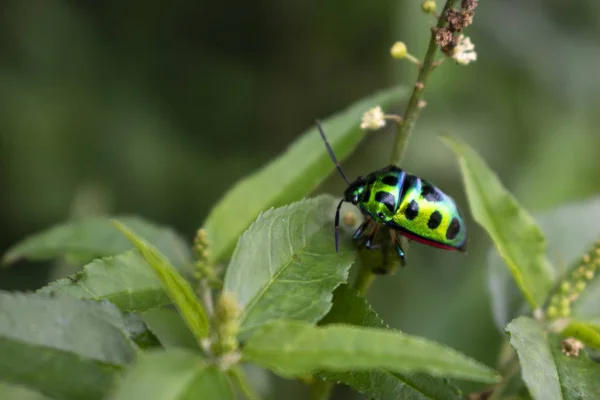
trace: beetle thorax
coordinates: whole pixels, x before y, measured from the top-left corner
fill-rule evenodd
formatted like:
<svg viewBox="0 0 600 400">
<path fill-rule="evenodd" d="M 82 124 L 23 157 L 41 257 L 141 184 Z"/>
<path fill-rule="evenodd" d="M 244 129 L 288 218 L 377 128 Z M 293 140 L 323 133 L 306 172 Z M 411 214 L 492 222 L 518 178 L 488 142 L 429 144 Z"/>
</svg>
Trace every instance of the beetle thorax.
<svg viewBox="0 0 600 400">
<path fill-rule="evenodd" d="M 366 183 L 363 178 L 360 178 L 355 181 L 351 183 L 349 187 L 345 190 L 344 195 L 344 200 L 351 203 L 355 205 L 359 202 L 360 196 L 363 192 L 365 188 Z"/>
</svg>

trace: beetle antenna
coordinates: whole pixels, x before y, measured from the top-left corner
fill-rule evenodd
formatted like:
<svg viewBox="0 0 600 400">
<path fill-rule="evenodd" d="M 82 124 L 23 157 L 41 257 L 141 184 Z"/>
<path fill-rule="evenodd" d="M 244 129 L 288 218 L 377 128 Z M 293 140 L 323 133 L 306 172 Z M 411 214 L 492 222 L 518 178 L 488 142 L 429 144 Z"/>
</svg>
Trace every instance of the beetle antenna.
<svg viewBox="0 0 600 400">
<path fill-rule="evenodd" d="M 351 183 L 345 175 L 340 165 L 337 160 L 331 147 L 328 141 L 318 120 L 315 120 L 316 124 L 320 134 L 324 142 L 331 159 L 333 161 L 339 172 L 345 181 L 349 184 L 351 184 Z"/>
<path fill-rule="evenodd" d="M 340 252 L 339 251 L 339 222 L 340 210 L 344 200 L 342 199 L 338 205 L 337 208 L 335 218 L 335 241 L 336 253 Z"/>
</svg>

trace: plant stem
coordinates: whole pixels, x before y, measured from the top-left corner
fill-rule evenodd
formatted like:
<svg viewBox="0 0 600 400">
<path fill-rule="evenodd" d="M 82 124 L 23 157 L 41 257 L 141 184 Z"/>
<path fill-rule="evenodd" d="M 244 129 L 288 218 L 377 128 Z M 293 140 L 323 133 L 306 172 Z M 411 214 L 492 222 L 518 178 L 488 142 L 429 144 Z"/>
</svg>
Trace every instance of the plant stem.
<svg viewBox="0 0 600 400">
<path fill-rule="evenodd" d="M 430 41 L 423 63 L 419 63 L 420 71 L 410 99 L 404 114 L 402 122 L 399 122 L 391 158 L 391 164 L 399 163 L 402 158 L 408 143 L 408 140 L 413 130 L 420 113 L 421 108 L 420 104 L 426 84 L 430 74 L 439 64 L 435 62 L 435 58 L 438 48 L 436 41 L 436 30 L 442 27 L 446 22 L 444 17 L 448 9 L 454 6 L 457 0 L 447 0 L 444 7 L 435 29 L 432 29 Z M 375 277 L 372 269 L 367 263 L 363 263 L 360 269 L 353 286 L 363 298 L 366 295 Z M 335 386 L 333 382 L 316 381 L 311 386 L 311 400 L 327 400 L 330 396 L 331 392 Z"/>
<path fill-rule="evenodd" d="M 364 263 L 362 263 L 355 281 L 353 287 L 358 291 L 360 295 L 364 297 L 368 291 L 375 277 L 374 273 L 372 272 L 372 268 Z"/>
<path fill-rule="evenodd" d="M 398 126 L 395 138 L 391 159 L 391 164 L 399 164 L 403 156 L 408 143 L 409 138 L 413 130 L 420 113 L 421 108 L 420 104 L 426 84 L 431 73 L 439 64 L 435 60 L 438 48 L 436 41 L 436 31 L 443 26 L 446 22 L 444 18 L 448 9 L 452 7 L 458 0 L 447 0 L 437 24 L 436 28 L 432 29 L 429 45 L 410 99 L 403 116 L 403 121 Z M 367 265 L 362 265 L 354 285 L 361 295 L 365 295 L 374 279 L 374 275 L 371 269 Z"/>
<path fill-rule="evenodd" d="M 245 373 L 241 367 L 238 365 L 234 366 L 228 370 L 228 374 L 236 386 L 237 386 L 244 398 L 248 400 L 259 400 L 260 397 L 249 383 Z"/>
<path fill-rule="evenodd" d="M 436 41 L 436 29 L 432 29 L 431 36 L 426 54 L 410 99 L 403 115 L 404 121 L 398 126 L 395 138 L 391 160 L 391 164 L 398 164 L 403 156 L 409 139 L 419 115 L 421 107 L 418 105 L 421 99 L 429 77 L 431 73 L 435 68 L 435 58 L 438 48 Z M 436 28 L 441 28 L 446 22 L 444 17 L 446 13 L 458 0 L 447 0 L 437 24 Z"/>
</svg>

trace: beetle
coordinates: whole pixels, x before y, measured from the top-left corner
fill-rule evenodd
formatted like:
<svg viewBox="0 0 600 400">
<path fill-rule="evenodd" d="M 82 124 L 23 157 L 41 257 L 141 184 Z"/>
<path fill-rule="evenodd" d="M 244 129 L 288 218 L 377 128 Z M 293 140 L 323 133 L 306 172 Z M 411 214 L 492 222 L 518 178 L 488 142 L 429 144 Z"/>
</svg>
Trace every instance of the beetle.
<svg viewBox="0 0 600 400">
<path fill-rule="evenodd" d="M 393 164 L 361 177 L 352 182 L 347 178 L 337 160 L 319 122 L 316 121 L 317 128 L 324 142 L 330 157 L 342 177 L 349 185 L 336 209 L 335 222 L 335 240 L 336 252 L 339 252 L 339 217 L 342 204 L 347 202 L 357 206 L 366 218 L 354 233 L 353 239 L 358 240 L 368 232 L 365 247 L 369 249 L 379 248 L 382 244 L 375 244 L 374 239 L 381 226 L 389 228 L 390 238 L 403 265 L 405 261 L 405 253 L 400 242 L 400 235 L 420 243 L 445 250 L 465 252 L 468 238 L 466 224 L 454 200 L 431 183 L 405 171 Z"/>
</svg>

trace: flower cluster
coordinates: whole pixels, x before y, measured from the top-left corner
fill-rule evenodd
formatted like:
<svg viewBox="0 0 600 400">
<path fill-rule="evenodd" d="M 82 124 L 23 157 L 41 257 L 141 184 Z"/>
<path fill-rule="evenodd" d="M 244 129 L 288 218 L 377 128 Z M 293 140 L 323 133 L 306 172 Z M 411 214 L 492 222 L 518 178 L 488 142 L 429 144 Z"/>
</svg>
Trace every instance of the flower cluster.
<svg viewBox="0 0 600 400">
<path fill-rule="evenodd" d="M 472 24 L 475 9 L 477 5 L 477 0 L 463 0 L 459 10 L 453 9 L 448 10 L 443 17 L 448 22 L 447 26 L 437 29 L 436 34 L 436 42 L 447 56 L 452 58 L 458 63 L 462 65 L 466 65 L 477 59 L 477 55 L 474 50 L 474 46 L 470 39 L 461 34 L 457 36 L 456 33 L 460 33 L 466 27 Z"/>
<path fill-rule="evenodd" d="M 195 275 L 198 280 L 202 280 L 205 279 L 212 288 L 219 288 L 221 284 L 218 277 L 219 271 L 217 267 L 210 262 L 210 242 L 206 230 L 201 228 L 198 231 L 194 239 L 193 246 L 193 250 L 196 260 L 194 264 L 195 268 Z"/>
<path fill-rule="evenodd" d="M 364 130 L 378 130 L 386 125 L 386 120 L 393 120 L 399 123 L 403 122 L 402 121 L 402 117 L 398 115 L 392 114 L 385 114 L 380 106 L 375 107 L 370 109 L 363 114 L 361 121 L 360 128 Z"/>
<path fill-rule="evenodd" d="M 474 0 L 463 0 L 461 4 L 461 9 L 459 10 L 452 9 L 448 10 L 445 16 L 448 23 L 448 27 L 451 31 L 456 32 L 461 32 L 463 28 L 464 28 L 472 24 L 473 21 L 474 11 L 478 3 Z"/>
<path fill-rule="evenodd" d="M 385 116 L 380 106 L 378 106 L 371 109 L 364 113 L 360 125 L 361 129 L 366 130 L 376 130 L 381 128 L 385 126 L 386 122 L 385 120 Z"/>
<path fill-rule="evenodd" d="M 462 33 L 458 38 L 458 43 L 454 48 L 452 52 L 452 58 L 458 63 L 462 65 L 466 65 L 472 62 L 477 60 L 477 54 L 474 50 L 474 45 L 471 41 L 469 37 L 465 37 Z"/>
<path fill-rule="evenodd" d="M 571 313 L 571 304 L 578 299 L 580 295 L 585 289 L 589 281 L 592 280 L 600 268 L 600 240 L 589 253 L 584 255 L 580 263 L 560 284 L 557 292 L 550 298 L 549 305 L 547 309 L 547 315 L 548 319 L 565 318 L 569 317 Z"/>
</svg>

